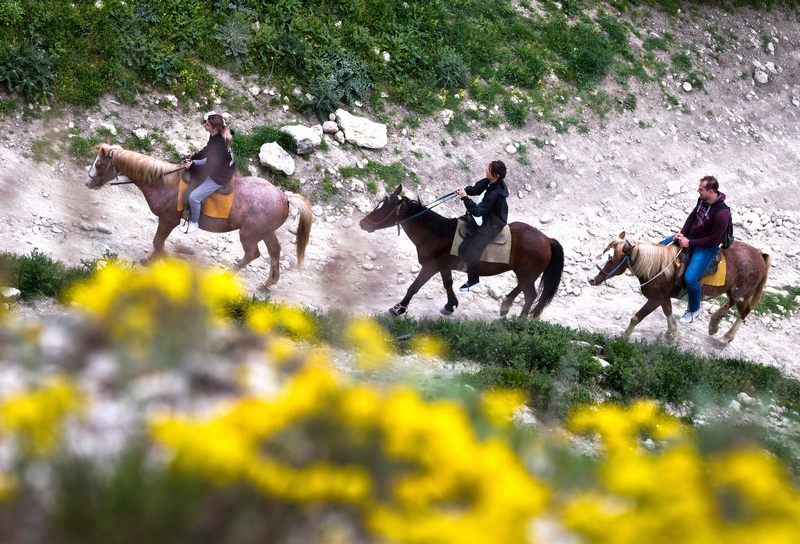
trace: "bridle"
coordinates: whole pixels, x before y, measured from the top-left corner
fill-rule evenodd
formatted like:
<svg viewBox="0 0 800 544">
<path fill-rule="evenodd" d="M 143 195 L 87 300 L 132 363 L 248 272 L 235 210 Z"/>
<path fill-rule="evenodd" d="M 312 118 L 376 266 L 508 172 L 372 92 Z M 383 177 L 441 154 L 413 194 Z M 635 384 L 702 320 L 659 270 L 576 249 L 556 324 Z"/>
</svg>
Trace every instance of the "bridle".
<svg viewBox="0 0 800 544">
<path fill-rule="evenodd" d="M 399 219 L 401 205 L 409 200 L 407 196 L 398 197 L 399 202 L 396 207 L 395 216 L 395 222 L 381 226 L 381 224 L 387 219 L 388 215 L 378 222 L 373 221 L 368 217 L 377 210 L 382 205 L 388 201 L 389 196 L 387 196 L 363 219 L 368 223 L 374 226 L 374 230 L 381 230 L 397 225 L 398 237 L 400 234 L 400 226 L 404 223 L 420 216 L 437 206 L 456 196 L 454 193 L 449 193 L 439 198 L 427 205 L 419 212 L 402 220 Z"/>
<path fill-rule="evenodd" d="M 111 150 L 107 156 L 106 165 L 105 169 L 101 175 L 94 174 L 96 175 L 89 174 L 89 178 L 94 182 L 99 179 L 100 181 L 100 187 L 106 184 L 112 179 L 118 179 L 120 173 L 117 167 L 113 162 L 114 150 Z M 110 177 L 106 180 L 106 175 L 108 174 L 109 168 L 113 168 L 115 173 L 113 178 Z M 95 171 L 97 171 L 97 162 L 96 160 L 94 166 Z M 126 181 L 121 183 L 127 183 Z"/>
<path fill-rule="evenodd" d="M 627 262 L 628 266 L 631 270 L 633 272 L 632 264 L 633 260 L 630 253 L 626 254 L 624 258 L 620 262 L 612 271 L 607 272 L 596 263 L 595 267 L 602 273 L 606 275 L 603 279 L 603 284 L 611 288 L 619 290 L 641 290 L 641 288 L 647 285 L 666 272 L 675 262 L 680 254 L 680 252 L 678 252 L 669 264 L 657 274 L 645 282 L 636 287 L 625 289 L 615 287 L 606 282 L 607 279 L 613 276 L 615 272 Z M 629 241 L 625 240 L 625 248 L 630 247 Z"/>
<path fill-rule="evenodd" d="M 595 266 L 599 271 L 605 275 L 602 281 L 604 281 L 613 276 L 621 267 L 627 263 L 629 267 L 632 260 L 629 252 L 618 264 L 614 269 L 609 272 L 607 272 L 596 263 L 595 262 Z M 626 239 L 625 244 L 626 248 L 631 247 L 629 243 Z"/>
</svg>

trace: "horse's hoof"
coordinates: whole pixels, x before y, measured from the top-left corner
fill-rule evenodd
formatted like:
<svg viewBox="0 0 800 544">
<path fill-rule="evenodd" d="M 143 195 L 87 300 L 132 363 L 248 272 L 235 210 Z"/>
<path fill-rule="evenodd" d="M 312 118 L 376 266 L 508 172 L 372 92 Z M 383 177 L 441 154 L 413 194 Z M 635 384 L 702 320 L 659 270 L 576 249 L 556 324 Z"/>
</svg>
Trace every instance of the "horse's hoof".
<svg viewBox="0 0 800 544">
<path fill-rule="evenodd" d="M 393 317 L 398 317 L 404 315 L 407 311 L 407 306 L 403 306 L 399 303 L 386 311 L 385 315 Z"/>
<path fill-rule="evenodd" d="M 444 307 L 439 310 L 441 315 L 447 316 L 451 316 L 454 312 L 454 310 L 449 310 L 445 307 Z"/>
</svg>

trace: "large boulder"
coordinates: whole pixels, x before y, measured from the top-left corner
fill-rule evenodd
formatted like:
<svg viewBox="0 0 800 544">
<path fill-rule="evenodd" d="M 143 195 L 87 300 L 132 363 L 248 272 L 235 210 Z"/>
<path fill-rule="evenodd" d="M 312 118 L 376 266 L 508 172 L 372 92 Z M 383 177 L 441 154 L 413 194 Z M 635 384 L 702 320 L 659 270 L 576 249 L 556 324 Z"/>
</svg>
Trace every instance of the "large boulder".
<svg viewBox="0 0 800 544">
<path fill-rule="evenodd" d="M 288 175 L 292 175 L 295 170 L 295 164 L 293 159 L 290 154 L 285 151 L 280 145 L 274 142 L 270 142 L 262 145 L 259 152 L 259 158 L 261 165 L 276 171 L 281 171 Z"/>
<path fill-rule="evenodd" d="M 308 127 L 299 125 L 289 125 L 281 127 L 280 131 L 288 134 L 292 136 L 296 143 L 298 154 L 308 154 L 316 150 L 321 143 L 322 135 L 323 131 L 321 125 L 316 125 L 312 127 Z"/>
<path fill-rule="evenodd" d="M 338 109 L 335 113 L 337 122 L 343 131 L 345 140 L 362 147 L 373 149 L 380 149 L 386 146 L 388 141 L 387 130 L 386 125 L 374 122 L 364 117 L 358 117 L 351 114 L 342 109 Z"/>
</svg>

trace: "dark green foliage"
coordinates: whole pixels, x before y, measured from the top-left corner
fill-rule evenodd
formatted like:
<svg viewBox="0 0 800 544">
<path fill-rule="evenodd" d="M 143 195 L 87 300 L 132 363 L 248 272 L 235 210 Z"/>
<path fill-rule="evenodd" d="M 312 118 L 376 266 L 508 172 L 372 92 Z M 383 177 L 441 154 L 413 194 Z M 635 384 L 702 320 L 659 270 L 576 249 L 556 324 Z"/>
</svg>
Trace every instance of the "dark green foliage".
<svg viewBox="0 0 800 544">
<path fill-rule="evenodd" d="M 450 134 L 455 136 L 460 133 L 469 133 L 471 130 L 465 119 L 464 114 L 460 111 L 456 111 L 450 121 L 445 128 Z"/>
<path fill-rule="evenodd" d="M 599 29 L 589 20 L 583 20 L 572 26 L 568 25 L 565 19 L 551 19 L 544 27 L 543 36 L 549 48 L 561 56 L 565 62 L 559 71 L 564 78 L 581 88 L 592 87 L 603 77 L 607 74 L 613 64 L 614 52 L 612 45 L 605 33 Z"/>
<path fill-rule="evenodd" d="M 442 88 L 450 90 L 459 90 L 467 87 L 470 80 L 469 68 L 460 55 L 449 47 L 441 51 L 440 55 L 435 67 L 436 76 L 438 85 Z"/>
<path fill-rule="evenodd" d="M 518 128 L 522 128 L 526 125 L 529 109 L 528 102 L 521 100 L 514 100 L 507 96 L 502 103 L 502 109 L 509 124 Z"/>
<path fill-rule="evenodd" d="M 13 93 L 18 93 L 26 100 L 30 102 L 46 102 L 55 94 L 53 89 L 56 79 L 54 68 L 56 57 L 40 48 L 32 45 L 17 46 L 7 43 L 0 46 L 0 86 Z"/>
<path fill-rule="evenodd" d="M 359 177 L 366 180 L 379 180 L 385 182 L 386 186 L 393 187 L 404 182 L 407 172 L 405 167 L 399 162 L 395 162 L 388 165 L 384 165 L 375 161 L 369 161 L 363 169 L 358 167 L 340 167 L 339 171 L 343 178 L 348 178 Z"/>
<path fill-rule="evenodd" d="M 19 255 L 11 253 L 0 253 L 0 277 L 10 286 L 19 289 L 23 300 L 30 300 L 44 297 L 55 298 L 63 302 L 67 290 L 77 282 L 88 278 L 95 272 L 99 261 L 104 260 L 116 260 L 116 255 L 107 252 L 103 258 L 91 261 L 82 261 L 80 266 L 74 267 L 69 267 L 34 248 L 29 255 Z"/>
<path fill-rule="evenodd" d="M 627 93 L 625 97 L 622 100 L 622 105 L 623 109 L 630 111 L 635 111 L 637 106 L 637 98 L 635 94 L 631 93 Z"/>
<path fill-rule="evenodd" d="M 690 72 L 692 68 L 692 63 L 690 58 L 687 54 L 682 52 L 679 52 L 672 55 L 670 59 L 675 70 L 682 72 Z"/>
<path fill-rule="evenodd" d="M 244 15 L 237 15 L 223 22 L 219 27 L 215 36 L 222 46 L 226 56 L 232 58 L 239 68 L 246 64 L 248 57 L 248 30 L 250 23 Z"/>
<path fill-rule="evenodd" d="M 324 120 L 342 104 L 351 105 L 356 101 L 366 101 L 369 92 L 373 86 L 367 65 L 359 59 L 347 54 L 343 55 L 330 53 L 323 58 L 318 72 L 320 75 L 309 83 L 308 91 L 313 97 L 307 104 L 307 109 L 315 114 L 320 120 Z"/>
</svg>

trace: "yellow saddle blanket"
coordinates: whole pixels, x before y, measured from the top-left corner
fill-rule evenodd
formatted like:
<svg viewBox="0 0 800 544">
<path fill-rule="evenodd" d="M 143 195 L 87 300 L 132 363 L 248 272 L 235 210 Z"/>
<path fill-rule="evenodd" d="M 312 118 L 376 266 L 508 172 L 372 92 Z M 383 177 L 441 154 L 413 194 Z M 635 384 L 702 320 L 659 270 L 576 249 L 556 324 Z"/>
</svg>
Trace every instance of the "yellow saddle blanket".
<svg viewBox="0 0 800 544">
<path fill-rule="evenodd" d="M 510 228 L 507 224 L 493 241 L 487 245 L 482 254 L 480 260 L 484 262 L 508 264 L 510 259 L 511 245 L 511 235 Z M 466 226 L 466 221 L 459 219 L 458 224 L 451 248 L 450 255 L 458 255 L 458 249 L 461 243 L 464 239 L 462 232 Z"/>
<path fill-rule="evenodd" d="M 234 197 L 235 189 L 235 180 L 231 180 L 230 184 L 233 190 L 228 194 L 222 194 L 218 192 L 213 193 L 202 202 L 201 209 L 201 213 L 207 216 L 216 218 L 227 219 L 231 209 Z M 183 203 L 183 193 L 188 189 L 190 184 L 182 178 L 178 188 L 177 211 L 182 211 L 186 208 Z"/>
<path fill-rule="evenodd" d="M 719 251 L 720 261 L 718 264 L 716 272 L 704 276 L 699 279 L 701 284 L 712 286 L 724 286 L 726 278 L 726 260 L 723 252 Z M 679 258 L 676 262 L 680 267 L 682 264 Z"/>
</svg>

